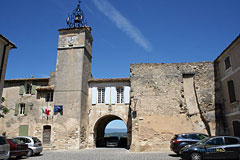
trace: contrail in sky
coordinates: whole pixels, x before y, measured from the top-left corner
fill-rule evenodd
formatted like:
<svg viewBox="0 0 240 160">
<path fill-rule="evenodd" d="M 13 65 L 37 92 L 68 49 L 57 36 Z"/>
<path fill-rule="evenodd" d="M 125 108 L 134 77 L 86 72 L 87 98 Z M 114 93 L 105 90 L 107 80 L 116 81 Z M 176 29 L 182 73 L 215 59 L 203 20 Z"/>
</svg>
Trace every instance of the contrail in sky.
<svg viewBox="0 0 240 160">
<path fill-rule="evenodd" d="M 107 1 L 109 0 L 93 0 L 94 3 L 97 8 L 114 23 L 117 27 L 118 28 L 124 32 L 131 38 L 139 45 L 145 49 L 146 51 L 151 52 L 152 48 L 151 44 L 149 42 L 143 35 L 137 27 L 131 24 L 131 22 L 125 17 L 113 6 Z"/>
</svg>

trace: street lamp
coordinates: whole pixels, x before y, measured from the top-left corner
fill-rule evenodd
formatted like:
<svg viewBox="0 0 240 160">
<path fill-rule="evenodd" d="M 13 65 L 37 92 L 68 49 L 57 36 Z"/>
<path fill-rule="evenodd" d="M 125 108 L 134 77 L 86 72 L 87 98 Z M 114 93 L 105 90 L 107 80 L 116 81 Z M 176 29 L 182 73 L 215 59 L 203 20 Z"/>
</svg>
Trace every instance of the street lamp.
<svg viewBox="0 0 240 160">
<path fill-rule="evenodd" d="M 137 117 L 136 105 L 138 100 L 137 96 L 134 96 L 133 100 L 134 104 L 134 108 L 132 113 L 132 117 L 135 118 Z"/>
<path fill-rule="evenodd" d="M 133 100 L 134 104 L 134 111 L 136 111 L 136 105 L 138 100 L 137 96 L 134 96 Z"/>
</svg>

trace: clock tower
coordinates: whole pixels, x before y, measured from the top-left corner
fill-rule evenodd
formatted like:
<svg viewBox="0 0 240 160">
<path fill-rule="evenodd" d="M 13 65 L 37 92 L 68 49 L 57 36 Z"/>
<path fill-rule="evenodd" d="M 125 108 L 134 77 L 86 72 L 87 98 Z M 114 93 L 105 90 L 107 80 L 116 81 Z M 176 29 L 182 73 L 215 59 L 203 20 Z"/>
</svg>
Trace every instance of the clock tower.
<svg viewBox="0 0 240 160">
<path fill-rule="evenodd" d="M 68 16 L 67 20 L 68 28 L 63 29 L 59 29 L 59 36 L 56 69 L 55 81 L 54 96 L 54 109 L 59 107 L 62 112 L 55 112 L 53 120 L 53 143 L 57 143 L 54 145 L 59 145 L 63 144 L 64 148 L 62 149 L 78 149 L 86 147 L 85 136 L 86 138 L 87 120 L 87 110 L 88 88 L 88 82 L 91 77 L 92 44 L 93 39 L 91 33 L 91 28 L 87 26 L 84 17 L 82 10 L 80 8 L 80 0 L 77 7 L 73 12 L 71 16 Z"/>
</svg>

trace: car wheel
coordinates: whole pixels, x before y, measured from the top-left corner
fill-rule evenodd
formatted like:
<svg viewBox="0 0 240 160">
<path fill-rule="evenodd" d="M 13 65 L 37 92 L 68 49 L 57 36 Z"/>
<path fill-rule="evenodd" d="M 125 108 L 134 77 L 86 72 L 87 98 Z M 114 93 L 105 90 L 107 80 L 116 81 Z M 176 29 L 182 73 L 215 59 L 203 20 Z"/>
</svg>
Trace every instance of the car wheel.
<svg viewBox="0 0 240 160">
<path fill-rule="evenodd" d="M 197 153 L 195 152 L 191 154 L 191 160 L 202 160 L 202 157 L 200 153 Z"/>
<path fill-rule="evenodd" d="M 41 154 L 39 153 L 35 153 L 36 156 L 39 156 Z"/>
<path fill-rule="evenodd" d="M 30 149 L 28 149 L 28 153 L 27 156 L 30 157 L 33 155 L 33 151 Z"/>
</svg>

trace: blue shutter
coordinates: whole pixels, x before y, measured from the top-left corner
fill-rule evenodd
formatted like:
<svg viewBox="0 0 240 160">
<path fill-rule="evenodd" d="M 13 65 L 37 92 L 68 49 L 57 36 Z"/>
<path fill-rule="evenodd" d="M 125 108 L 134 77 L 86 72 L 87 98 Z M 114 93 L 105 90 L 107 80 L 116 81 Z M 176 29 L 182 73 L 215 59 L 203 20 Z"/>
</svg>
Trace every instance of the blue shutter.
<svg viewBox="0 0 240 160">
<path fill-rule="evenodd" d="M 110 87 L 106 87 L 106 95 L 105 100 L 106 104 L 110 104 Z"/>
<path fill-rule="evenodd" d="M 96 105 L 97 99 L 97 87 L 93 87 L 92 90 L 92 104 L 95 105 Z"/>
<path fill-rule="evenodd" d="M 130 102 L 130 87 L 129 86 L 125 86 L 124 89 L 124 102 L 125 104 L 129 104 Z"/>
<path fill-rule="evenodd" d="M 115 103 L 116 99 L 116 87 L 111 87 L 111 104 L 115 104 L 116 102 Z"/>
</svg>

